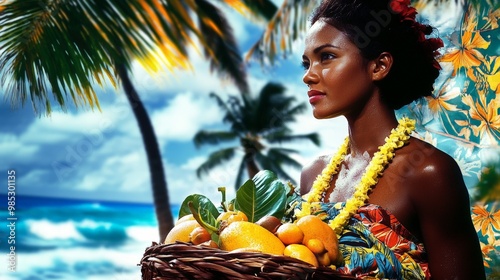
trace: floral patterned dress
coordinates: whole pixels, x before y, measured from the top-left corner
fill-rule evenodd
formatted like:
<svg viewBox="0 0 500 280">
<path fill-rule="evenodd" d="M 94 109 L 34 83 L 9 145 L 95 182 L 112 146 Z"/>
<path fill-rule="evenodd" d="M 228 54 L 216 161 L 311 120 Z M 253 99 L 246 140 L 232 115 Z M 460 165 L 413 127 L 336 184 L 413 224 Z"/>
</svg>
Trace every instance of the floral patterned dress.
<svg viewBox="0 0 500 280">
<path fill-rule="evenodd" d="M 336 269 L 345 274 L 349 274 L 360 278 L 368 276 L 389 279 L 431 279 L 424 246 L 398 221 L 396 217 L 381 207 L 373 204 L 366 204 L 352 217 L 342 233 L 339 242 L 339 247 L 344 259 L 343 264 Z M 313 214 L 320 216 L 325 221 L 332 219 L 337 216 L 344 203 L 315 203 L 313 207 Z"/>
</svg>

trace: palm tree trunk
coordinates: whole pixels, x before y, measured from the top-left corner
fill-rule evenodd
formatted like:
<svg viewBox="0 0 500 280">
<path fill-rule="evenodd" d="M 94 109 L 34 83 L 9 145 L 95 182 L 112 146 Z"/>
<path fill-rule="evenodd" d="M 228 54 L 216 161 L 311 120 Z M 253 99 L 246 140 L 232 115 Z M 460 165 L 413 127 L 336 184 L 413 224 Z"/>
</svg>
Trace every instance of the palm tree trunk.
<svg viewBox="0 0 500 280">
<path fill-rule="evenodd" d="M 260 170 L 255 160 L 254 155 L 253 153 L 246 153 L 244 157 L 244 159 L 246 166 L 247 171 L 249 178 L 253 178 Z"/>
<path fill-rule="evenodd" d="M 125 65 L 121 63 L 117 63 L 116 67 L 118 75 L 122 81 L 125 94 L 133 111 L 140 129 L 147 156 L 151 179 L 153 196 L 155 208 L 159 229 L 159 242 L 163 242 L 167 234 L 173 227 L 173 218 L 170 207 L 167 184 L 160 151 L 156 136 L 150 119 L 147 112 L 134 87 L 127 72 Z"/>
</svg>

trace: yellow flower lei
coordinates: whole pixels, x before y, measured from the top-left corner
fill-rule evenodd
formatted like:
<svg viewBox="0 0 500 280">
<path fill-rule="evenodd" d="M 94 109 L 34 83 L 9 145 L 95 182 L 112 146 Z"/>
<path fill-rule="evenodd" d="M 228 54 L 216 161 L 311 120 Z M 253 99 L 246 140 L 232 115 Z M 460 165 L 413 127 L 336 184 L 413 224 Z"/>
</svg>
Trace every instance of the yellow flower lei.
<svg viewBox="0 0 500 280">
<path fill-rule="evenodd" d="M 399 122 L 398 128 L 392 129 L 391 134 L 385 138 L 385 144 L 379 148 L 366 168 L 365 173 L 356 187 L 353 196 L 346 201 L 345 207 L 341 209 L 338 215 L 330 221 L 329 225 L 339 236 L 348 221 L 365 202 L 368 198 L 368 193 L 376 183 L 389 163 L 395 156 L 394 151 L 403 146 L 409 141 L 410 135 L 415 128 L 415 121 L 408 118 L 402 118 Z M 332 158 L 330 162 L 316 179 L 313 184 L 311 191 L 302 197 L 306 200 L 302 204 L 302 209 L 296 211 L 295 216 L 298 218 L 311 214 L 311 205 L 312 203 L 321 201 L 323 193 L 330 187 L 330 181 L 333 175 L 337 173 L 340 165 L 347 153 L 349 141 L 348 137 L 346 137 L 338 152 Z"/>
</svg>

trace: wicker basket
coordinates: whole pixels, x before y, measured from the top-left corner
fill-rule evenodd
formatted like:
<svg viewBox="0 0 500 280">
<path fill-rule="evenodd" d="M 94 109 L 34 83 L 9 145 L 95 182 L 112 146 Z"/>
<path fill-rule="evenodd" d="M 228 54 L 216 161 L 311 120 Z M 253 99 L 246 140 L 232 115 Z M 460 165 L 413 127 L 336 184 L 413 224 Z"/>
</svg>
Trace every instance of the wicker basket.
<svg viewBox="0 0 500 280">
<path fill-rule="evenodd" d="M 355 279 L 354 277 L 342 275 L 332 269 L 324 267 L 314 267 L 302 261 L 290 257 L 250 252 L 230 252 L 212 248 L 197 246 L 188 243 L 179 242 L 172 244 L 154 244 L 147 248 L 140 263 L 141 267 L 142 279 L 146 280 L 173 279 L 241 279 Z"/>
</svg>

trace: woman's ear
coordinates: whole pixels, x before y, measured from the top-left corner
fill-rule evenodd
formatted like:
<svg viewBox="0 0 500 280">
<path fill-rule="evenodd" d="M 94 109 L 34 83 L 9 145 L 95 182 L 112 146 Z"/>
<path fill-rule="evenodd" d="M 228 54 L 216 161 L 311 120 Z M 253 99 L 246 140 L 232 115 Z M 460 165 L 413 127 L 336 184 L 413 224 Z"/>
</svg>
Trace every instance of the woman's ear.
<svg viewBox="0 0 500 280">
<path fill-rule="evenodd" d="M 372 65 L 372 77 L 374 81 L 379 81 L 385 78 L 389 73 L 393 63 L 393 59 L 392 55 L 388 52 L 382 52 L 378 57 L 372 60 L 373 64 Z"/>
</svg>

